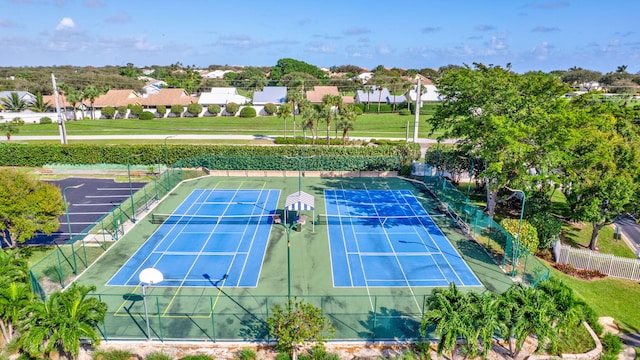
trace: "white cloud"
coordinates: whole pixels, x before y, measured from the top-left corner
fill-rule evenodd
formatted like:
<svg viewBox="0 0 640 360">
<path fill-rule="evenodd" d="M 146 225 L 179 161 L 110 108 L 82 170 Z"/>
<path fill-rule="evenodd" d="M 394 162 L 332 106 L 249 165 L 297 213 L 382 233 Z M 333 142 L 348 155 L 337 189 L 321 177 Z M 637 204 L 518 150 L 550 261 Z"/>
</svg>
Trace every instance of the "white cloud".
<svg viewBox="0 0 640 360">
<path fill-rule="evenodd" d="M 531 52 L 535 57 L 536 59 L 541 60 L 546 60 L 552 47 L 548 42 L 544 42 L 539 45 L 533 48 Z"/>
<path fill-rule="evenodd" d="M 68 17 L 64 17 L 58 24 L 55 29 L 58 31 L 62 31 L 66 30 L 73 29 L 75 28 L 75 24 L 73 20 L 72 19 Z"/>
</svg>

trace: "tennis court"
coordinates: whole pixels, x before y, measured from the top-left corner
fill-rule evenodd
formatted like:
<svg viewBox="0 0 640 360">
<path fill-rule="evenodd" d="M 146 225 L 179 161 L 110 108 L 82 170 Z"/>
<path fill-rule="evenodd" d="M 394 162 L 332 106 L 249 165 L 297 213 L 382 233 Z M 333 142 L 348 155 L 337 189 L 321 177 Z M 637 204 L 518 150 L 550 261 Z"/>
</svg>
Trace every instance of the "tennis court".
<svg viewBox="0 0 640 360">
<path fill-rule="evenodd" d="M 450 282 L 460 286 L 481 286 L 479 281 L 412 193 L 406 190 L 325 190 L 324 195 L 326 204 L 329 241 L 331 252 L 333 283 L 335 287 L 388 287 L 447 286 Z"/>
<path fill-rule="evenodd" d="M 153 234 L 108 282 L 107 286 L 139 286 L 138 274 L 145 268 L 155 268 L 164 274 L 163 286 L 168 287 L 210 286 L 211 282 L 223 283 L 225 287 L 256 287 L 271 228 L 272 217 L 275 212 L 280 190 L 226 190 L 196 189 L 178 207 L 175 213 L 162 217 L 162 224 Z"/>
<path fill-rule="evenodd" d="M 436 286 L 447 286 L 450 280 L 464 287 L 463 291 L 485 291 L 487 287 L 506 288 L 508 279 L 479 246 L 465 237 L 453 221 L 439 212 L 436 205 L 411 183 L 399 178 L 299 177 L 297 172 L 291 177 L 266 176 L 258 177 L 206 176 L 183 182 L 169 193 L 147 214 L 141 215 L 133 227 L 77 279 L 78 283 L 97 286 L 96 295 L 110 307 L 102 330 L 106 339 L 143 339 L 147 337 L 145 322 L 150 321 L 151 336 L 165 340 L 260 340 L 266 338 L 265 322 L 274 304 L 286 304 L 288 294 L 320 307 L 336 328 L 335 339 L 406 339 L 419 337 L 417 330 L 426 299 Z M 301 188 L 316 200 L 314 210 L 288 210 L 287 198 Z M 147 286 L 144 297 L 138 275 L 144 268 L 155 268 L 163 274 L 163 281 Z M 298 216 L 307 215 L 306 224 L 296 224 Z M 142 302 L 145 297 L 148 307 L 148 317 Z M 341 253 L 336 249 L 339 245 L 346 249 Z"/>
</svg>

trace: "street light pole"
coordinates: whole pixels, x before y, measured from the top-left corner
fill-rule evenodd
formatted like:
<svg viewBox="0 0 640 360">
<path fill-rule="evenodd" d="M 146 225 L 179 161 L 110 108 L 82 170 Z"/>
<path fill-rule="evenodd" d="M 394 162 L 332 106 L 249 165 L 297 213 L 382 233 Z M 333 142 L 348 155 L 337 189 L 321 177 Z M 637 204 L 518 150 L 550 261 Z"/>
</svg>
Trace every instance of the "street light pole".
<svg viewBox="0 0 640 360">
<path fill-rule="evenodd" d="M 301 178 L 302 164 L 302 160 L 313 158 L 315 156 L 285 156 L 287 155 L 283 156 L 287 159 L 294 159 L 298 161 L 299 176 L 298 177 L 298 192 L 301 192 Z"/>
<path fill-rule="evenodd" d="M 130 167 L 130 159 L 133 157 L 137 157 L 143 155 L 141 154 L 132 154 L 127 157 L 127 166 L 128 178 L 130 190 L 130 197 L 131 201 L 132 213 L 131 219 L 134 224 L 136 222 L 135 213 L 135 205 L 133 195 L 132 185 Z"/>
<path fill-rule="evenodd" d="M 165 160 L 165 164 L 168 170 L 169 167 L 168 154 L 167 140 L 170 138 L 176 137 L 178 135 L 171 135 L 164 138 L 164 144 Z"/>
<path fill-rule="evenodd" d="M 291 262 L 290 247 L 291 249 L 290 234 L 291 230 L 297 223 L 293 222 L 288 225 L 285 223 L 281 224 L 287 236 L 287 297 L 289 301 L 291 298 Z"/>
<path fill-rule="evenodd" d="M 67 225 L 68 225 L 69 241 L 71 245 L 73 262 L 73 273 L 77 275 L 77 263 L 74 246 L 75 245 L 72 241 L 72 233 L 69 212 L 69 205 L 67 201 L 66 192 L 69 189 L 76 189 L 85 185 L 82 182 L 81 184 L 70 186 L 65 187 L 62 192 L 63 196 L 63 200 L 65 204 L 65 210 Z"/>
</svg>

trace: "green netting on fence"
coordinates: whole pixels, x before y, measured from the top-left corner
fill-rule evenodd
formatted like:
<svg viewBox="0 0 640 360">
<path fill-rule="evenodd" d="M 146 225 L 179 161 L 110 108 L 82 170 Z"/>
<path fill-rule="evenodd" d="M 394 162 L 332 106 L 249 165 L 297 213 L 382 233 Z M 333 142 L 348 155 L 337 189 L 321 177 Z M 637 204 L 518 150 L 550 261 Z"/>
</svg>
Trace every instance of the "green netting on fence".
<svg viewBox="0 0 640 360">
<path fill-rule="evenodd" d="M 534 286 L 539 282 L 548 278 L 550 270 L 524 246 L 498 224 L 481 209 L 469 201 L 468 197 L 461 192 L 447 180 L 440 176 L 432 176 L 430 171 L 426 171 L 424 181 L 433 195 L 441 201 L 446 211 L 452 214 L 469 232 L 486 250 L 503 269 L 508 274 L 514 277 L 521 278 L 524 283 Z M 425 165 L 428 170 L 430 165 Z"/>
<path fill-rule="evenodd" d="M 124 234 L 124 224 L 128 221 L 135 221 L 136 216 L 142 211 L 147 210 L 150 205 L 164 196 L 183 179 L 183 171 L 176 169 L 169 169 L 148 183 L 131 197 L 116 207 L 79 233 L 74 233 L 70 240 L 63 244 L 56 244 L 56 248 L 37 263 L 31 266 L 31 275 L 33 287 L 39 297 L 44 297 L 51 292 L 64 288 L 76 276 L 86 269 L 116 241 Z"/>
<path fill-rule="evenodd" d="M 229 294 L 223 291 L 219 293 L 214 289 L 208 291 L 202 290 L 209 295 L 190 295 L 178 294 L 146 295 L 147 311 L 145 316 L 143 293 L 138 289 L 135 293 L 121 294 L 95 294 L 99 299 L 108 304 L 109 310 L 101 329 L 102 334 L 105 340 L 140 340 L 149 337 L 163 341 L 179 340 L 210 341 L 262 341 L 269 340 L 266 320 L 275 305 L 285 306 L 287 302 L 286 296 L 253 296 Z M 330 320 L 336 331 L 332 339 L 337 340 L 415 340 L 421 338 L 419 329 L 427 295 L 397 295 L 349 295 L 303 296 L 305 301 L 321 309 L 325 317 Z M 150 334 L 146 331 L 147 318 L 149 322 Z"/>
</svg>

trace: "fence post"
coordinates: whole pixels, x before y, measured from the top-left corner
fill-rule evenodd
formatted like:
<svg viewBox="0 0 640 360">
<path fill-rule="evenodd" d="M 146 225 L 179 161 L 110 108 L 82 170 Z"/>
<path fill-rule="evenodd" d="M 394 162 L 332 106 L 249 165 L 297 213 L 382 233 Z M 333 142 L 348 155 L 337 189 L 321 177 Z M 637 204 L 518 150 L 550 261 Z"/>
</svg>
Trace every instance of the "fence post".
<svg viewBox="0 0 640 360">
<path fill-rule="evenodd" d="M 372 328 L 373 339 L 371 339 L 375 342 L 376 337 L 377 319 L 377 295 L 375 295 L 374 298 L 373 320 L 373 330 Z"/>
<path fill-rule="evenodd" d="M 106 325 L 106 321 L 103 321 L 102 324 L 103 332 L 105 341 L 109 341 L 108 336 L 107 328 Z M 102 299 L 100 294 L 98 294 L 98 298 L 99 302 L 102 302 Z"/>
<path fill-rule="evenodd" d="M 158 315 L 159 331 L 160 334 L 159 335 L 161 341 L 164 341 L 163 326 L 161 317 L 161 313 L 159 303 L 158 296 L 155 297 L 156 301 L 156 310 Z"/>
<path fill-rule="evenodd" d="M 210 300 L 211 316 L 212 334 L 213 342 L 216 342 L 215 320 L 215 315 L 214 311 L 213 298 L 210 296 L 209 295 Z"/>
</svg>

